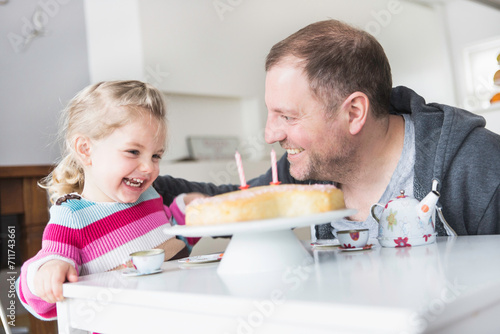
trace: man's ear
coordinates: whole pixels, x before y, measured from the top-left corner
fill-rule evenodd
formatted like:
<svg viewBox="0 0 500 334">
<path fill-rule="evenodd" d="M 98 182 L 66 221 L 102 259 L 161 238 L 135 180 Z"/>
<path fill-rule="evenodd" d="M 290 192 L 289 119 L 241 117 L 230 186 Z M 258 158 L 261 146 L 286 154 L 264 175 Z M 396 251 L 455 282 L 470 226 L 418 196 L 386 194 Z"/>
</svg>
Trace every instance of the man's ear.
<svg viewBox="0 0 500 334">
<path fill-rule="evenodd" d="M 83 165 L 90 166 L 92 165 L 91 150 L 92 147 L 90 139 L 87 137 L 81 135 L 76 138 L 75 143 L 75 150 Z"/>
<path fill-rule="evenodd" d="M 363 127 L 366 121 L 368 114 L 369 104 L 369 100 L 366 94 L 359 92 L 354 92 L 345 100 L 342 107 L 348 112 L 349 118 L 349 131 L 351 135 L 355 135 L 359 133 Z"/>
</svg>

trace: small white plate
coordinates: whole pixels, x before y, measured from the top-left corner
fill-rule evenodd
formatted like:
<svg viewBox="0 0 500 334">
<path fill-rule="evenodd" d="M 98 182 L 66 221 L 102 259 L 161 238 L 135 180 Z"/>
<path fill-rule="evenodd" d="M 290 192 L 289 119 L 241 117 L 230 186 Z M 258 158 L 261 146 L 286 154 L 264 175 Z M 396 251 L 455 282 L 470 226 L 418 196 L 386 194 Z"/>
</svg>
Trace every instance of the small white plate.
<svg viewBox="0 0 500 334">
<path fill-rule="evenodd" d="M 311 243 L 311 245 L 314 249 L 331 248 L 335 248 L 340 246 L 339 241 L 336 239 L 330 239 L 328 240 L 318 240 L 315 242 Z"/>
<path fill-rule="evenodd" d="M 161 270 L 163 269 L 158 269 L 149 273 L 141 273 L 136 270 L 137 269 L 131 268 L 126 268 L 122 273 L 123 276 L 142 276 L 155 274 L 163 271 Z"/>
<path fill-rule="evenodd" d="M 188 264 L 194 264 L 207 263 L 220 261 L 222 258 L 224 253 L 216 253 L 212 254 L 195 256 L 190 257 L 181 259 L 178 260 L 179 263 Z"/>
<path fill-rule="evenodd" d="M 371 250 L 373 248 L 373 244 L 369 244 L 361 248 L 346 248 L 340 247 L 338 248 L 342 251 L 348 252 L 357 251 L 362 251 Z"/>
</svg>

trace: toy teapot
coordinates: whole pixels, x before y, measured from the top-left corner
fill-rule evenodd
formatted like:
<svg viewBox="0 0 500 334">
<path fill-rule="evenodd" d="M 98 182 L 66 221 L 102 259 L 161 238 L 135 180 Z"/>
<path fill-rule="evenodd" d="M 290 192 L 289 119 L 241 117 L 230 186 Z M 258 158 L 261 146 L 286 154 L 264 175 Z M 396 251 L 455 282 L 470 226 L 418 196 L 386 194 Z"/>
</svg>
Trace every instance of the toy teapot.
<svg viewBox="0 0 500 334">
<path fill-rule="evenodd" d="M 404 194 L 404 190 L 402 190 L 400 195 L 390 200 L 385 206 L 378 203 L 372 205 L 370 212 L 372 217 L 379 223 L 379 231 L 378 240 L 382 247 L 407 247 L 433 243 L 436 239 L 435 225 L 434 222 L 436 204 L 440 196 L 438 190 L 433 190 L 420 202 L 416 199 L 408 196 Z M 377 206 L 381 207 L 384 209 L 379 216 L 374 212 Z"/>
</svg>

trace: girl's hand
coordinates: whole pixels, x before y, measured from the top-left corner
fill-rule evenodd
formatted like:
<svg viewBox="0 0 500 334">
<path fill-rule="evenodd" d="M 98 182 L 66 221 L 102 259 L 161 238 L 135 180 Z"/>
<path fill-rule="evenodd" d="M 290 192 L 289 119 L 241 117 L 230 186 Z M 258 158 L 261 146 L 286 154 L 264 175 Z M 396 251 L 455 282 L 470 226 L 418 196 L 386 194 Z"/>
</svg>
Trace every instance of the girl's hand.
<svg viewBox="0 0 500 334">
<path fill-rule="evenodd" d="M 184 197 L 184 202 L 186 206 L 190 203 L 195 199 L 203 197 L 208 197 L 210 196 L 201 193 L 195 192 L 191 192 L 193 193 L 187 193 Z"/>
<path fill-rule="evenodd" d="M 70 263 L 60 260 L 55 259 L 47 262 L 40 267 L 34 277 L 34 282 L 35 294 L 48 303 L 55 303 L 63 300 L 62 289 L 62 284 L 67 281 L 72 282 L 77 282 L 78 276 L 75 268 Z"/>
</svg>

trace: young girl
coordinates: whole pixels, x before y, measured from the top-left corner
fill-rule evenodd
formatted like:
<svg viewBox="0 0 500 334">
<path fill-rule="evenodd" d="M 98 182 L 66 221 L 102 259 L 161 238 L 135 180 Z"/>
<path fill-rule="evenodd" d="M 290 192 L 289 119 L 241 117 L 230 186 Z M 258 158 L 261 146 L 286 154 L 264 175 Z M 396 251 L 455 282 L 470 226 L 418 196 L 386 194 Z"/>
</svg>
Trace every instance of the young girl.
<svg viewBox="0 0 500 334">
<path fill-rule="evenodd" d="M 44 232 L 42 248 L 38 254 L 23 265 L 18 285 L 18 294 L 25 307 L 38 318 L 47 320 L 56 318 L 56 301 L 62 300 L 62 285 L 65 281 L 76 282 L 78 276 L 107 271 L 120 267 L 132 252 L 154 248 L 165 249 L 165 261 L 186 249 L 183 242 L 167 235 L 163 232 L 173 214 L 183 220 L 182 214 L 174 201 L 170 209 L 164 206 L 161 196 L 151 187 L 159 172 L 159 162 L 165 150 L 167 128 L 164 102 L 160 92 L 148 84 L 137 81 L 115 81 L 100 83 L 89 86 L 74 97 L 64 111 L 62 129 L 65 141 L 65 156 L 53 171 L 42 183 L 49 193 L 53 205 L 50 210 L 50 220 Z"/>
</svg>

